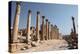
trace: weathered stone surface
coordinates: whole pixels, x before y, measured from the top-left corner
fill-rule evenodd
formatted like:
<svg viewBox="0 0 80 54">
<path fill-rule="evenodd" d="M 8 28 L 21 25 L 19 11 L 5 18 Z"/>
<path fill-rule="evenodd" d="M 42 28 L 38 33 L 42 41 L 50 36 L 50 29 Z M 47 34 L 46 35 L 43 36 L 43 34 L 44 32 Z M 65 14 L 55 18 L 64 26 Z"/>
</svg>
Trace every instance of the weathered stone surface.
<svg viewBox="0 0 80 54">
<path fill-rule="evenodd" d="M 38 11 L 37 11 L 36 23 L 36 41 L 39 41 L 40 39 L 39 30 L 40 28 L 39 29 L 40 25 L 40 21 L 39 23 L 40 16 L 40 12 Z"/>
<path fill-rule="evenodd" d="M 11 53 L 21 50 L 23 47 L 24 49 L 25 44 L 23 43 L 14 43 L 10 44 L 11 48 L 10 47 L 10 52 L 13 52 Z"/>
<path fill-rule="evenodd" d="M 27 31 L 26 35 L 27 39 L 26 38 L 27 42 L 28 44 L 31 38 L 30 35 L 30 30 L 31 18 L 31 10 L 28 10 L 28 14 L 27 23 Z"/>
<path fill-rule="evenodd" d="M 34 48 L 35 47 L 39 46 L 39 42 L 31 42 L 31 44 Z"/>
<path fill-rule="evenodd" d="M 46 40 L 48 40 L 48 19 L 46 19 Z"/>
<path fill-rule="evenodd" d="M 37 47 L 36 42 L 31 42 L 31 46 L 34 47 L 36 47 L 36 45 Z"/>
</svg>

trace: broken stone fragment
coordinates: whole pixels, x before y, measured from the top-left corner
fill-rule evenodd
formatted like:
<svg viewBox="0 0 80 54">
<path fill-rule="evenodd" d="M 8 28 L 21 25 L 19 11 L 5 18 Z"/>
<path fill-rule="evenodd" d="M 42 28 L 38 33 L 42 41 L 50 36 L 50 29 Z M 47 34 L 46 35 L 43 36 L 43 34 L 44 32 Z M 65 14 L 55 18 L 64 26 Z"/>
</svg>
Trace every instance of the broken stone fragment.
<svg viewBox="0 0 80 54">
<path fill-rule="evenodd" d="M 21 48 L 21 50 L 26 50 L 26 48 Z"/>
<path fill-rule="evenodd" d="M 34 47 L 36 47 L 36 42 L 31 42 L 31 46 Z"/>
</svg>

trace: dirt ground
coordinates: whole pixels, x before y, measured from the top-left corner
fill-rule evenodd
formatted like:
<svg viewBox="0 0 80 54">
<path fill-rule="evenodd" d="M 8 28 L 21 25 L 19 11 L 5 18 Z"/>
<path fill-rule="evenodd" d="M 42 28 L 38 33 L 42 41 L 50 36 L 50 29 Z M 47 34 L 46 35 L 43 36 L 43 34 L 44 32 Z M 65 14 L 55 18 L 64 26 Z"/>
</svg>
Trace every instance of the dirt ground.
<svg viewBox="0 0 80 54">
<path fill-rule="evenodd" d="M 18 53 L 22 53 L 31 52 L 37 52 L 44 51 L 48 51 L 61 50 L 67 50 L 68 48 L 67 49 L 68 43 L 64 40 L 59 40 L 53 39 L 55 40 L 49 40 L 41 42 L 37 47 L 32 47 L 29 49 L 24 50 L 20 51 L 18 51 Z"/>
</svg>

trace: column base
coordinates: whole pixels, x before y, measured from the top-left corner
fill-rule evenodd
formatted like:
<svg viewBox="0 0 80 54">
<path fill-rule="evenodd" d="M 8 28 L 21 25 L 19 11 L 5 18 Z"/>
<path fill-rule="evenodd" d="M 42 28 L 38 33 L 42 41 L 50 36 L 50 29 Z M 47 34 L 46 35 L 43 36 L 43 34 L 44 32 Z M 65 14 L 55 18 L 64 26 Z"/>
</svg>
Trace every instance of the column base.
<svg viewBox="0 0 80 54">
<path fill-rule="evenodd" d="M 25 47 L 25 44 L 23 43 L 13 43 L 9 44 L 9 51 L 10 53 L 14 53 L 21 50 L 21 49 Z"/>
</svg>

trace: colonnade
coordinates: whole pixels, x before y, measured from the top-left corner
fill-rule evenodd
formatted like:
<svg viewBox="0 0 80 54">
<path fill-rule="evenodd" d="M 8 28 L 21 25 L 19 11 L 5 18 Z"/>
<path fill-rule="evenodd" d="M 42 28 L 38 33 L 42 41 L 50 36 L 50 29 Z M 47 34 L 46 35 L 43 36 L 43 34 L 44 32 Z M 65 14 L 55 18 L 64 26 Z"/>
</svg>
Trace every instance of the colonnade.
<svg viewBox="0 0 80 54">
<path fill-rule="evenodd" d="M 18 43 L 18 27 L 19 23 L 20 11 L 21 7 L 20 9 L 20 3 L 18 2 L 17 1 L 16 12 L 14 20 L 13 29 L 12 39 L 12 43 L 11 47 L 14 48 L 15 48 L 16 44 L 14 43 Z M 42 31 L 41 29 L 42 40 L 47 40 L 53 39 L 52 36 L 54 35 L 50 35 L 54 33 L 50 33 L 52 32 L 52 28 L 50 32 L 50 24 L 50 23 L 48 19 L 46 19 L 45 18 L 45 16 L 42 16 Z M 30 10 L 28 10 L 27 24 L 26 33 L 26 42 L 27 44 L 31 44 L 31 41 L 30 38 L 31 40 L 30 33 L 31 19 L 32 11 Z M 39 43 L 40 39 L 39 31 L 40 29 L 40 13 L 41 12 L 37 11 L 36 22 L 36 41 L 38 41 Z M 46 31 L 46 36 L 44 36 L 44 18 L 46 23 L 46 30 L 45 33 Z M 52 24 L 51 27 L 53 26 Z M 12 50 L 14 50 L 13 48 Z M 46 38 L 47 39 L 45 39 L 45 38 Z"/>
</svg>

